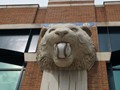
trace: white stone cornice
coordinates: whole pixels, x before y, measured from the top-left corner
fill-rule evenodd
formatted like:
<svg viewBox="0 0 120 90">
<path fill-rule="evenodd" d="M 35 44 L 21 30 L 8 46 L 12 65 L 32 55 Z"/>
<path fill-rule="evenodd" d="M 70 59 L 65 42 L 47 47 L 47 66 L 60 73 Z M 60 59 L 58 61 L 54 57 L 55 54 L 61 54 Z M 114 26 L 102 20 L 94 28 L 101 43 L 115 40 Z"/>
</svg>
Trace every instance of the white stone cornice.
<svg viewBox="0 0 120 90">
<path fill-rule="evenodd" d="M 95 4 L 91 3 L 81 3 L 83 4 L 79 3 L 81 4 L 51 4 L 47 6 L 50 7 L 57 7 L 70 6 L 93 6 Z"/>
<path fill-rule="evenodd" d="M 97 22 L 96 25 L 99 26 L 120 26 L 120 22 L 118 21 L 114 22 L 116 21 L 112 22 Z"/>
<path fill-rule="evenodd" d="M 97 57 L 97 61 L 110 61 L 111 56 L 111 52 L 96 52 Z M 34 53 L 24 53 L 24 57 L 25 61 L 36 61 L 36 57 L 37 53 L 33 52 Z"/>
<path fill-rule="evenodd" d="M 110 61 L 111 56 L 111 52 L 98 52 L 96 53 L 97 57 L 97 61 Z"/>
<path fill-rule="evenodd" d="M 117 1 L 104 1 L 104 5 L 115 5 L 120 4 L 120 1 L 118 0 L 119 1 L 115 0 Z"/>
<path fill-rule="evenodd" d="M 0 26 L 0 30 L 5 29 L 7 30 L 14 29 L 12 30 L 17 29 L 21 29 L 25 28 L 23 29 L 34 28 L 41 28 L 41 24 L 1 24 Z"/>
<path fill-rule="evenodd" d="M 60 2 L 73 1 L 95 1 L 93 0 L 49 0 L 49 2 Z"/>
<path fill-rule="evenodd" d="M 25 4 L 27 5 L 22 4 L 20 5 L 0 5 L 0 8 L 35 8 L 40 6 L 36 4 Z"/>
</svg>

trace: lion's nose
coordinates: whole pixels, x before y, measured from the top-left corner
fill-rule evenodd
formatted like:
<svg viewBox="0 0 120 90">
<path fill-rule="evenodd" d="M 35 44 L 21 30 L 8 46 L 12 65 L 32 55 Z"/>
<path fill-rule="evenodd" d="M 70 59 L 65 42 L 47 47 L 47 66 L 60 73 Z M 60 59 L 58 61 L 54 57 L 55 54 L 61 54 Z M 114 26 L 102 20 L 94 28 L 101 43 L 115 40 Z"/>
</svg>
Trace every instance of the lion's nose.
<svg viewBox="0 0 120 90">
<path fill-rule="evenodd" d="M 65 35 L 69 32 L 65 30 L 63 31 L 56 31 L 55 34 L 61 37 L 65 36 Z"/>
</svg>

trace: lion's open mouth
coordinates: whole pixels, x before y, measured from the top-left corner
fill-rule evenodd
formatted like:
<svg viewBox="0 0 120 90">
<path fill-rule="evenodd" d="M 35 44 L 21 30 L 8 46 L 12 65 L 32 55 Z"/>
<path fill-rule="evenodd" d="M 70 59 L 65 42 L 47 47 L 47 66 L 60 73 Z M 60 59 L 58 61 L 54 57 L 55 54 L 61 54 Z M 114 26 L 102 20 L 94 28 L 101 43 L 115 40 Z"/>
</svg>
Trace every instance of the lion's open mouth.
<svg viewBox="0 0 120 90">
<path fill-rule="evenodd" d="M 71 54 L 71 47 L 69 43 L 56 43 L 58 44 L 54 44 L 54 52 L 57 57 L 57 58 L 61 59 L 69 57 Z"/>
</svg>

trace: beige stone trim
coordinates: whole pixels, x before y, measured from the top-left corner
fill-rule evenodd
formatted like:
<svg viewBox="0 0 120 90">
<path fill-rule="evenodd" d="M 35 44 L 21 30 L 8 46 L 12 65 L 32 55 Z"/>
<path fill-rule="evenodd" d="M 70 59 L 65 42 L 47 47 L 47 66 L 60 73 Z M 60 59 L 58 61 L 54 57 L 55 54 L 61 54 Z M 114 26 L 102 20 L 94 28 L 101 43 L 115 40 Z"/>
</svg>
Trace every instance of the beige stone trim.
<svg viewBox="0 0 120 90">
<path fill-rule="evenodd" d="M 104 1 L 104 5 L 113 5 L 120 4 L 120 1 L 119 0 L 117 1 Z"/>
<path fill-rule="evenodd" d="M 40 24 L 0 24 L 0 30 L 3 29 L 19 29 L 26 28 L 24 29 L 31 28 L 41 28 L 43 26 Z M 120 26 L 120 22 L 96 22 L 96 26 Z"/>
<path fill-rule="evenodd" d="M 50 7 L 57 7 L 70 6 L 88 6 L 92 5 L 93 6 L 95 4 L 91 3 L 86 3 L 84 4 L 51 4 L 47 6 Z"/>
<path fill-rule="evenodd" d="M 99 26 L 120 26 L 120 22 L 116 22 L 118 21 L 114 22 L 97 22 L 96 25 Z"/>
<path fill-rule="evenodd" d="M 39 9 L 47 9 L 47 5 L 46 7 L 39 7 Z"/>
<path fill-rule="evenodd" d="M 49 2 L 61 2 L 72 1 L 94 1 L 92 0 L 49 0 Z"/>
<path fill-rule="evenodd" d="M 104 7 L 104 5 L 102 4 L 100 5 L 95 5 L 95 7 Z"/>
<path fill-rule="evenodd" d="M 47 6 L 50 7 L 60 7 L 67 6 L 71 6 L 71 4 L 51 4 Z"/>
<path fill-rule="evenodd" d="M 110 61 L 111 56 L 111 52 L 99 52 L 95 53 L 97 54 L 97 61 Z"/>
<path fill-rule="evenodd" d="M 97 57 L 97 61 L 110 61 L 111 56 L 111 52 L 96 52 Z M 36 57 L 37 53 L 35 52 L 31 53 L 24 53 L 24 60 L 27 61 L 36 61 Z"/>
<path fill-rule="evenodd" d="M 5 29 L 22 29 L 25 28 L 23 29 L 34 28 L 41 28 L 41 24 L 1 24 L 0 26 L 0 30 Z"/>
<path fill-rule="evenodd" d="M 31 5 L 33 4 L 28 4 L 24 5 L 22 4 L 20 5 L 1 5 L 0 8 L 35 8 L 40 6 L 36 4 Z"/>
<path fill-rule="evenodd" d="M 6 8 L 6 6 L 0 6 L 0 8 Z"/>
<path fill-rule="evenodd" d="M 38 54 L 34 53 L 24 53 L 24 60 L 27 61 L 36 61 L 36 55 Z"/>
</svg>

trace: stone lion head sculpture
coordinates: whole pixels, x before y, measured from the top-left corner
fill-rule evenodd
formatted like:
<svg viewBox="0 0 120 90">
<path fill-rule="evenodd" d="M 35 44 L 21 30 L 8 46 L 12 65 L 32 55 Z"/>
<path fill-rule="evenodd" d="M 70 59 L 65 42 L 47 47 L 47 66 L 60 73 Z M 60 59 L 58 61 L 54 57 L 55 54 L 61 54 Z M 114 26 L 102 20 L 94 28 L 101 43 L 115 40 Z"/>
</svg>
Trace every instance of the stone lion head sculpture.
<svg viewBox="0 0 120 90">
<path fill-rule="evenodd" d="M 93 65 L 96 59 L 96 55 L 95 50 L 93 43 L 91 39 L 91 31 L 86 27 L 82 27 L 76 26 L 72 24 L 57 24 L 52 26 L 47 29 L 48 28 L 43 28 L 45 29 L 41 30 L 41 36 L 42 38 L 40 43 L 38 47 L 37 54 L 37 60 L 40 65 L 41 69 L 43 70 L 47 69 L 48 70 L 52 69 L 53 70 L 89 70 Z"/>
</svg>

